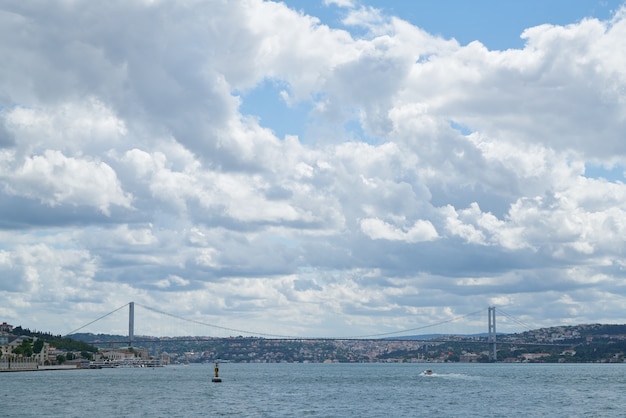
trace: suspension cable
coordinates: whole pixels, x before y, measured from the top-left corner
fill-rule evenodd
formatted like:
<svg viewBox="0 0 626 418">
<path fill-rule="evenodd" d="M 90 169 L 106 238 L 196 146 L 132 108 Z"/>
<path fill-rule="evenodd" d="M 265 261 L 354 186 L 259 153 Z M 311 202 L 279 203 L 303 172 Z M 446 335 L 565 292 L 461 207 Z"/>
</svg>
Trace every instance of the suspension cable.
<svg viewBox="0 0 626 418">
<path fill-rule="evenodd" d="M 242 334 L 255 335 L 272 338 L 301 340 L 310 339 L 343 339 L 347 340 L 356 339 L 370 339 L 406 333 L 430 328 L 453 322 L 485 311 L 483 309 L 435 323 L 417 327 L 395 331 L 365 335 L 340 338 L 334 337 L 302 337 L 256 332 L 221 326 L 179 316 L 137 303 L 134 304 L 153 312 L 183 321 L 223 330 Z M 130 304 L 128 303 L 80 327 L 64 335 L 68 336 L 126 307 Z M 499 310 L 506 316 L 517 323 L 530 329 L 530 327 L 514 318 L 506 313 Z"/>
<path fill-rule="evenodd" d="M 348 340 L 353 339 L 361 339 L 378 338 L 384 336 L 394 335 L 433 327 L 456 321 L 467 317 L 473 315 L 483 312 L 485 309 L 480 310 L 460 316 L 436 323 L 418 327 L 390 332 L 341 338 L 307 337 L 301 337 L 255 332 L 243 330 L 220 326 L 178 316 L 150 307 L 136 303 L 135 304 L 156 313 L 174 318 L 180 320 L 195 323 L 201 325 L 238 333 L 276 338 L 304 340 L 309 339 L 344 339 Z"/>
<path fill-rule="evenodd" d="M 78 331 L 102 319 L 116 312 L 129 305 L 129 303 L 126 304 L 90 322 L 66 334 L 62 336 L 64 337 L 73 334 Z"/>
<path fill-rule="evenodd" d="M 512 321 L 523 327 L 525 331 L 533 329 L 533 327 L 532 327 L 502 310 L 500 307 L 497 311 L 502 314 Z"/>
<path fill-rule="evenodd" d="M 298 337 L 280 335 L 276 334 L 262 333 L 249 331 L 226 327 L 215 325 L 192 319 L 182 317 L 159 310 L 154 308 L 139 304 L 140 303 L 134 303 L 141 307 L 159 314 L 171 317 L 176 319 L 214 328 L 244 334 L 256 335 L 277 338 L 292 339 Z"/>
<path fill-rule="evenodd" d="M 479 313 L 484 312 L 485 308 L 480 310 L 460 316 L 455 317 L 447 320 L 432 324 L 422 326 L 403 330 L 390 332 L 367 335 L 352 337 L 352 339 L 363 339 L 379 337 L 410 332 L 429 328 L 441 325 L 459 320 Z"/>
</svg>

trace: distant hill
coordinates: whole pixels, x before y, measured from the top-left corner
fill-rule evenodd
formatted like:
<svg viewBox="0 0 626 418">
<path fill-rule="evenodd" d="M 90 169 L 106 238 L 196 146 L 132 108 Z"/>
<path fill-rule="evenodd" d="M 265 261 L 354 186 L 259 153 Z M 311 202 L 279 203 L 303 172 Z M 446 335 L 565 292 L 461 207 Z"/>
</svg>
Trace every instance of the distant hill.
<svg viewBox="0 0 626 418">
<path fill-rule="evenodd" d="M 17 326 L 12 329 L 13 335 L 20 336 L 24 335 L 30 337 L 35 337 L 42 340 L 59 349 L 71 351 L 89 352 L 94 353 L 98 351 L 97 347 L 86 343 L 85 341 L 69 337 L 65 337 L 60 335 L 54 335 L 48 332 L 32 331 L 30 329 Z"/>
<path fill-rule="evenodd" d="M 135 336 L 133 345 L 145 348 L 152 354 L 167 353 L 173 362 L 209 362 L 216 361 L 249 362 L 415 362 L 444 361 L 448 362 L 467 361 L 489 362 L 489 344 L 487 340 L 488 333 L 461 335 L 439 334 L 434 333 L 379 339 L 336 340 L 332 339 L 279 339 L 252 337 L 235 337 L 223 338 L 203 336 L 175 337 L 165 337 Z M 572 326 L 559 326 L 544 328 L 513 334 L 497 333 L 497 356 L 499 361 L 538 362 L 560 363 L 565 362 L 623 362 L 626 351 L 626 325 L 612 324 L 583 324 Z M 104 334 L 78 333 L 70 336 L 72 341 L 103 348 L 128 346 L 128 336 Z"/>
</svg>

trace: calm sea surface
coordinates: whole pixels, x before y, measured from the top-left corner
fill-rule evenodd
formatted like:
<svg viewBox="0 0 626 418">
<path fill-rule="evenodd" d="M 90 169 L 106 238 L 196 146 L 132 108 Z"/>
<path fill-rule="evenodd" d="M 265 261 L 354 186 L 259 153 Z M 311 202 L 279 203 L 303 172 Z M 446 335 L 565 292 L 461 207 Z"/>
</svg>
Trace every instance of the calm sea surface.
<svg viewBox="0 0 626 418">
<path fill-rule="evenodd" d="M 0 373 L 0 417 L 198 417 L 221 416 L 252 417 L 412 417 L 422 416 L 449 417 L 622 417 L 626 416 L 626 364 L 578 364 L 574 365 L 502 364 L 220 364 L 220 375 L 224 383 L 211 383 L 213 364 L 193 365 L 155 368 Z M 421 373 L 427 367 L 433 370 L 433 376 L 426 376 Z"/>
</svg>

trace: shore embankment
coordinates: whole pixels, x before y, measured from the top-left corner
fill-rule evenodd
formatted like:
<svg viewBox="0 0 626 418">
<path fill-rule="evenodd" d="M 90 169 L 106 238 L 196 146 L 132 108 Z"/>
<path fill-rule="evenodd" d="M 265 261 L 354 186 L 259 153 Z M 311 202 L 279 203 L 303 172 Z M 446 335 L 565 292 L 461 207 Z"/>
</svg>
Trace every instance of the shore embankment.
<svg viewBox="0 0 626 418">
<path fill-rule="evenodd" d="M 62 370 L 75 370 L 79 368 L 77 364 L 57 365 L 40 365 L 36 362 L 20 360 L 13 360 L 11 361 L 0 361 L 0 372 L 14 372 L 37 371 Z"/>
</svg>

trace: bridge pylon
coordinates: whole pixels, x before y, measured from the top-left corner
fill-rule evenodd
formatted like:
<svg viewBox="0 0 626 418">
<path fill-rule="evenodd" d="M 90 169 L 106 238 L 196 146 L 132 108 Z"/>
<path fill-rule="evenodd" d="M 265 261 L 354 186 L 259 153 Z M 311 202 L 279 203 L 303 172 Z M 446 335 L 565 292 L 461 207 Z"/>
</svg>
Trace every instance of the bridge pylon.
<svg viewBox="0 0 626 418">
<path fill-rule="evenodd" d="M 489 355 L 489 361 L 497 361 L 496 335 L 496 307 L 488 307 L 488 333 Z"/>
<path fill-rule="evenodd" d="M 129 324 L 128 339 L 128 343 L 129 347 L 132 347 L 134 336 L 134 302 L 129 302 Z"/>
</svg>

